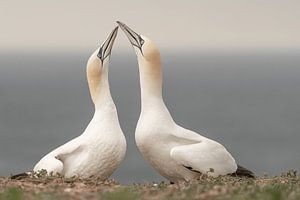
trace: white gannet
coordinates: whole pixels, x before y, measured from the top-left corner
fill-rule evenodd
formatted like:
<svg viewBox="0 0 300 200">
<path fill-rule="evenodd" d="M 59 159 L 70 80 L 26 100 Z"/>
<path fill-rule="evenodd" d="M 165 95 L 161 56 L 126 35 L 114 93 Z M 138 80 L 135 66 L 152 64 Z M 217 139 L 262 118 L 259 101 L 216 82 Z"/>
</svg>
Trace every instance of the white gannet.
<svg viewBox="0 0 300 200">
<path fill-rule="evenodd" d="M 221 175 L 225 175 L 232 174 L 253 177 L 253 173 L 246 169 L 236 164 L 235 160 L 229 152 L 219 143 L 178 125 L 174 121 L 165 104 L 162 97 L 162 71 L 160 58 L 160 54 L 158 49 L 151 40 L 144 36 L 136 33 L 122 22 L 117 22 L 131 42 L 137 56 L 139 68 L 141 95 L 141 111 L 135 133 L 135 138 L 138 148 L 146 160 L 163 176 L 173 182 L 184 180 L 186 181 L 199 178 L 200 174 L 207 174 L 215 177 Z"/>
<path fill-rule="evenodd" d="M 87 177 L 94 176 L 104 180 L 108 178 L 116 169 L 124 158 L 126 150 L 126 140 L 120 127 L 116 107 L 110 93 L 108 75 L 108 68 L 112 47 L 117 34 L 118 26 L 111 33 L 104 43 L 92 54 L 87 63 L 87 76 L 89 88 L 92 100 L 95 106 L 95 112 L 93 117 L 89 124 L 83 133 L 79 136 L 52 151 L 41 159 L 35 166 L 33 170 L 35 172 L 45 169 L 49 175 L 51 173 L 55 174 L 58 173 L 66 177 L 76 176 L 85 178 Z"/>
</svg>

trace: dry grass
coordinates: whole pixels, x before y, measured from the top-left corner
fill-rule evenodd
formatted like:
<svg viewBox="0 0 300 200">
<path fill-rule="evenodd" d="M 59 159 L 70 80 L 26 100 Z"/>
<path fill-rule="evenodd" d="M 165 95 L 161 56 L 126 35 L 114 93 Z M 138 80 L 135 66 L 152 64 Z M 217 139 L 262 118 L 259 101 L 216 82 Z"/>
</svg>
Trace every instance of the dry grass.
<svg viewBox="0 0 300 200">
<path fill-rule="evenodd" d="M 0 199 L 64 199 L 107 199 L 111 200 L 118 199 L 189 199 L 231 199 L 236 200 L 259 199 L 274 200 L 289 199 L 293 200 L 300 199 L 300 177 L 296 175 L 296 171 L 290 171 L 280 176 L 274 177 L 262 177 L 255 179 L 228 177 L 211 178 L 205 177 L 196 181 L 188 183 L 185 182 L 171 185 L 166 183 L 152 184 L 136 184 L 129 186 L 123 186 L 113 180 L 103 181 L 91 178 L 87 179 L 52 177 L 42 177 L 38 178 L 30 177 L 19 180 L 15 180 L 5 177 L 0 178 Z"/>
</svg>

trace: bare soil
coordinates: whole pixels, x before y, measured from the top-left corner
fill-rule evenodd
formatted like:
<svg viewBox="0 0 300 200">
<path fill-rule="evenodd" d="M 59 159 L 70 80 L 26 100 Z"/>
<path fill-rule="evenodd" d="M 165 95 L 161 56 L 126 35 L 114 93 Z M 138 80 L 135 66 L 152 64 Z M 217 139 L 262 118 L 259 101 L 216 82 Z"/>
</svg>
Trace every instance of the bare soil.
<svg viewBox="0 0 300 200">
<path fill-rule="evenodd" d="M 102 181 L 94 178 L 87 179 L 54 177 L 26 177 L 19 180 L 12 179 L 8 177 L 0 177 L 0 200 L 3 199 L 272 199 L 276 200 L 285 199 L 300 199 L 300 178 L 295 171 L 290 171 L 280 176 L 272 177 L 260 177 L 253 179 L 249 178 L 227 177 L 209 178 L 211 177 L 203 177 L 199 180 L 191 182 L 185 182 L 173 184 L 165 183 L 134 184 L 129 186 L 124 186 L 113 180 Z"/>
</svg>

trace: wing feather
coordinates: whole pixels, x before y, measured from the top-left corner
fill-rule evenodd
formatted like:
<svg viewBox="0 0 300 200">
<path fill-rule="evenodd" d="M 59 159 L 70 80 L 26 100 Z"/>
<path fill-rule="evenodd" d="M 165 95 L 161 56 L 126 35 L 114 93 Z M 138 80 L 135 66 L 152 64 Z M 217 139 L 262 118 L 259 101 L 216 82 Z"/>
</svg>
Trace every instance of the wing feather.
<svg viewBox="0 0 300 200">
<path fill-rule="evenodd" d="M 216 142 L 212 141 L 203 141 L 203 142 L 192 144 L 177 146 L 172 148 L 170 152 L 170 156 L 177 162 L 185 167 L 189 169 L 189 168 L 193 171 L 197 171 L 201 173 L 207 173 L 213 176 L 224 175 L 235 172 L 237 169 L 237 165 L 234 159 L 228 151 L 220 144 Z"/>
<path fill-rule="evenodd" d="M 75 139 L 59 147 L 48 154 L 41 159 L 35 166 L 33 170 L 35 172 L 41 171 L 42 170 L 46 170 L 48 174 L 52 173 L 54 174 L 58 174 L 56 173 L 62 174 L 64 169 L 64 161 L 67 157 L 75 154 L 81 151 L 83 146 L 79 144 L 76 139 L 75 137 Z"/>
</svg>

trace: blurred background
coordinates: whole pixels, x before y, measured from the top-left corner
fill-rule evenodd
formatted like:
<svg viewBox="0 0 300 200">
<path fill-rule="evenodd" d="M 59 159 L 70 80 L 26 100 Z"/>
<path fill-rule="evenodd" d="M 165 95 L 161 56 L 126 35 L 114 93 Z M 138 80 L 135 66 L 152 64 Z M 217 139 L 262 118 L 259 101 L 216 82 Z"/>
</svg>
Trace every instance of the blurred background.
<svg viewBox="0 0 300 200">
<path fill-rule="evenodd" d="M 275 175 L 290 169 L 300 170 L 300 158 L 299 154 L 300 128 L 300 1 L 295 0 L 251 1 L 235 0 L 219 1 L 215 0 L 183 1 L 176 0 L 150 1 L 134 0 L 130 1 L 42 1 L 35 0 L 19 1 L 0 1 L 0 177 L 32 169 L 35 163 L 49 151 L 82 133 L 94 113 L 87 86 L 85 70 L 87 60 L 92 52 L 98 48 L 120 19 L 134 30 L 152 39 L 160 49 L 164 68 L 164 99 L 176 122 L 185 127 L 196 131 L 223 144 L 233 155 L 240 164 L 247 167 L 260 175 L 266 174 Z M 143 158 L 135 146 L 134 133 L 140 110 L 140 97 L 138 71 L 136 57 L 126 37 L 120 30 L 111 56 L 110 75 L 111 91 L 117 107 L 121 126 L 127 139 L 128 146 L 126 158 L 112 177 L 124 184 L 136 182 L 140 183 L 164 180 Z"/>
</svg>

